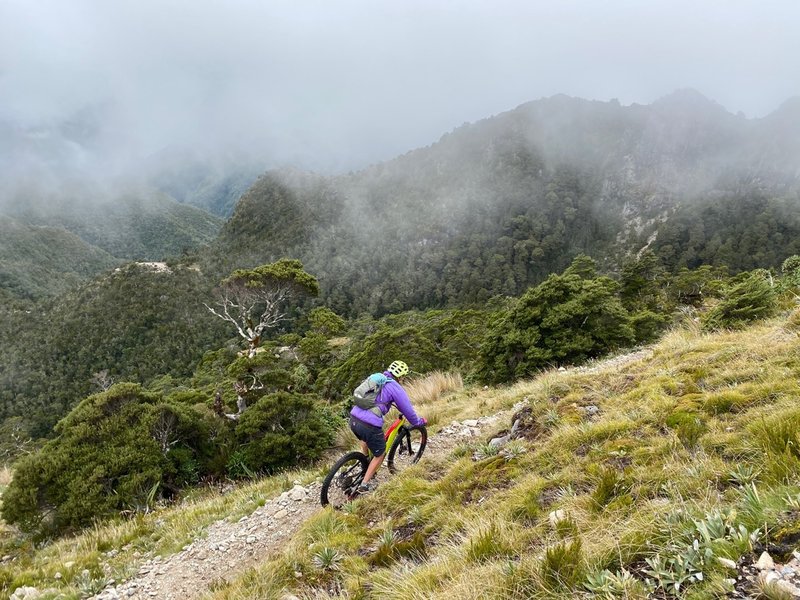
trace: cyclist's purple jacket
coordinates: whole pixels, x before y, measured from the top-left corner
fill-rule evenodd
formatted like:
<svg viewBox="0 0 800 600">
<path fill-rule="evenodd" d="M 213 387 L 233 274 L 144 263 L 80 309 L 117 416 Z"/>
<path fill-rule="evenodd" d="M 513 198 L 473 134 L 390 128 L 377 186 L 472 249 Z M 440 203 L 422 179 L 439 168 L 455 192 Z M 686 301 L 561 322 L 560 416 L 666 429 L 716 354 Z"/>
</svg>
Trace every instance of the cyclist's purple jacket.
<svg viewBox="0 0 800 600">
<path fill-rule="evenodd" d="M 383 374 L 389 378 L 389 379 L 382 389 L 376 403 L 380 408 L 384 416 L 389 410 L 392 403 L 401 412 L 412 426 L 419 426 L 424 424 L 424 420 L 417 415 L 406 392 L 400 384 L 394 380 L 391 373 L 387 371 Z M 382 427 L 384 422 L 381 417 L 377 416 L 374 412 L 354 406 L 351 411 L 351 415 L 363 422 L 373 426 Z"/>
</svg>

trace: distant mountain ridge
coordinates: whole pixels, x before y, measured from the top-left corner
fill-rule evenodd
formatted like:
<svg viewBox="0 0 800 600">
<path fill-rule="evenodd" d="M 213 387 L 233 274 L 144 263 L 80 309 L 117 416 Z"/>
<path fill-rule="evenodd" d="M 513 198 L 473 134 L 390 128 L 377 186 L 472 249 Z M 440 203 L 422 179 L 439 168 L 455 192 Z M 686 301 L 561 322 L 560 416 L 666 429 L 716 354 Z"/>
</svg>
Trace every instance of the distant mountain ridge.
<svg viewBox="0 0 800 600">
<path fill-rule="evenodd" d="M 63 190 L 58 193 L 34 193 L 17 195 L 16 201 L 0 204 L 0 221 L 5 232 L 14 235 L 14 242 L 9 238 L 0 243 L 0 272 L 6 273 L 11 280 L 0 281 L 0 288 L 14 287 L 19 297 L 37 297 L 63 291 L 63 282 L 87 280 L 109 267 L 124 260 L 159 260 L 180 255 L 210 242 L 215 238 L 223 221 L 200 209 L 178 203 L 166 195 L 146 189 L 118 195 L 106 195 L 80 185 L 74 190 Z M 31 275 L 38 271 L 50 274 L 43 278 Z"/>
<path fill-rule="evenodd" d="M 29 225 L 18 222 L 0 214 L 0 287 L 13 296 L 28 299 L 41 297 L 54 293 L 61 293 L 119 263 L 119 260 L 102 250 L 88 244 L 78 236 L 61 228 Z"/>
<path fill-rule="evenodd" d="M 288 255 L 299 257 L 320 277 L 325 301 L 344 313 L 370 312 L 376 314 L 411 308 L 486 301 L 495 294 L 517 295 L 552 272 L 561 271 L 578 252 L 590 253 L 610 270 L 647 245 L 660 252 L 670 267 L 731 260 L 731 269 L 773 266 L 797 248 L 800 218 L 791 215 L 800 182 L 799 102 L 792 100 L 761 120 L 734 115 L 694 90 L 681 90 L 646 106 L 582 100 L 561 95 L 527 103 L 515 109 L 451 131 L 435 143 L 352 174 L 330 177 L 295 171 L 271 172 L 261 177 L 242 197 L 210 253 L 226 266 L 258 263 Z M 714 252 L 725 242 L 745 205 L 749 224 L 755 225 L 761 214 L 788 215 L 777 227 L 772 216 L 764 220 L 759 257 L 751 258 L 751 242 L 738 248 L 734 240 L 723 256 Z M 707 206 L 742 207 L 721 211 L 714 225 L 725 239 L 711 243 L 715 232 L 704 230 L 695 213 Z M 671 231 L 667 243 L 659 240 L 660 229 L 694 219 L 693 236 Z"/>
</svg>

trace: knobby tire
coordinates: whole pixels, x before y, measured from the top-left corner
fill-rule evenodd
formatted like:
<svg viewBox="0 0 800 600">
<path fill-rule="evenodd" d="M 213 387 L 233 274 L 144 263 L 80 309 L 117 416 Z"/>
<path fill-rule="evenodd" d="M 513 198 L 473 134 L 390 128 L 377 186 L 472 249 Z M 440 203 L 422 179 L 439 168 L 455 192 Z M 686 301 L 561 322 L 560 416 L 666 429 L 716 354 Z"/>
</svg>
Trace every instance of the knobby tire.
<svg viewBox="0 0 800 600">
<path fill-rule="evenodd" d="M 322 507 L 331 504 L 338 509 L 344 504 L 354 499 L 357 495 L 356 489 L 363 479 L 369 464 L 369 458 L 360 452 L 355 451 L 342 456 L 334 465 L 323 480 L 320 497 Z"/>
<path fill-rule="evenodd" d="M 419 461 L 425 449 L 427 442 L 427 429 L 423 426 L 412 428 L 403 426 L 394 441 L 387 455 L 387 465 L 389 470 L 393 475 L 399 472 L 404 468 L 414 464 Z"/>
</svg>

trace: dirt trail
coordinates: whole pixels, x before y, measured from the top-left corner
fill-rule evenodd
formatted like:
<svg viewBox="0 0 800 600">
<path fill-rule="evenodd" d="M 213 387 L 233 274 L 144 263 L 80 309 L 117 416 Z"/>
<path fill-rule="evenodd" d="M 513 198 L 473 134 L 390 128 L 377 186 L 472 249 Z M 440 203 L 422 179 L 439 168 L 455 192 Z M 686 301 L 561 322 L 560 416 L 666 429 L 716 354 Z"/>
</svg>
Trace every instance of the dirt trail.
<svg viewBox="0 0 800 600">
<path fill-rule="evenodd" d="M 248 569 L 267 560 L 282 550 L 307 519 L 321 509 L 319 502 L 320 482 L 305 487 L 297 485 L 236 522 L 218 521 L 208 527 L 204 536 L 196 539 L 179 553 L 166 557 L 155 557 L 141 564 L 136 575 L 127 581 L 108 587 L 92 598 L 96 600 L 107 600 L 129 598 L 135 600 L 184 600 L 200 598 L 211 589 L 212 585 L 223 580 L 233 580 Z M 514 408 L 491 415 L 452 423 L 430 436 L 424 458 L 444 455 L 463 442 L 488 435 L 499 424 L 508 425 Z M 644 357 L 648 352 L 640 350 L 631 354 L 615 357 L 584 370 L 594 371 L 603 368 L 615 368 Z M 385 466 L 379 473 L 378 481 L 388 476 Z"/>
<path fill-rule="evenodd" d="M 180 552 L 168 557 L 155 557 L 141 564 L 136 575 L 129 580 L 107 588 L 93 598 L 97 600 L 123 599 L 142 600 L 146 599 L 183 600 L 202 597 L 215 582 L 233 579 L 246 570 L 268 559 L 281 550 L 308 518 L 321 509 L 319 501 L 320 483 L 316 482 L 308 486 L 295 485 L 293 489 L 283 493 L 236 522 L 218 521 L 208 527 L 204 536 L 195 540 Z M 424 458 L 443 455 L 464 441 L 481 436 L 502 419 L 510 417 L 510 410 L 495 415 L 453 423 L 429 438 Z M 378 482 L 388 477 L 388 471 L 384 466 L 379 473 Z"/>
</svg>

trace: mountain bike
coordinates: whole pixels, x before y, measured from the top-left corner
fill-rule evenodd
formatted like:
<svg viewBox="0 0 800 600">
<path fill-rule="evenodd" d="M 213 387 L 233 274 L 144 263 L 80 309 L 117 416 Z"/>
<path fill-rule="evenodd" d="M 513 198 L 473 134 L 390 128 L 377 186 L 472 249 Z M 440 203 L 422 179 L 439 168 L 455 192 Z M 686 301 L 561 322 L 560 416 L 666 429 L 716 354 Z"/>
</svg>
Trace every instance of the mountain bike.
<svg viewBox="0 0 800 600">
<path fill-rule="evenodd" d="M 362 482 L 368 466 L 373 457 L 371 451 L 368 456 L 357 450 L 344 455 L 336 462 L 323 480 L 320 499 L 323 506 L 330 504 L 336 509 L 358 497 L 357 488 Z M 387 430 L 384 434 L 388 451 L 386 460 L 389 472 L 395 474 L 419 461 L 427 445 L 427 431 L 425 426 L 413 427 L 407 424 L 406 419 L 401 415 Z"/>
</svg>

